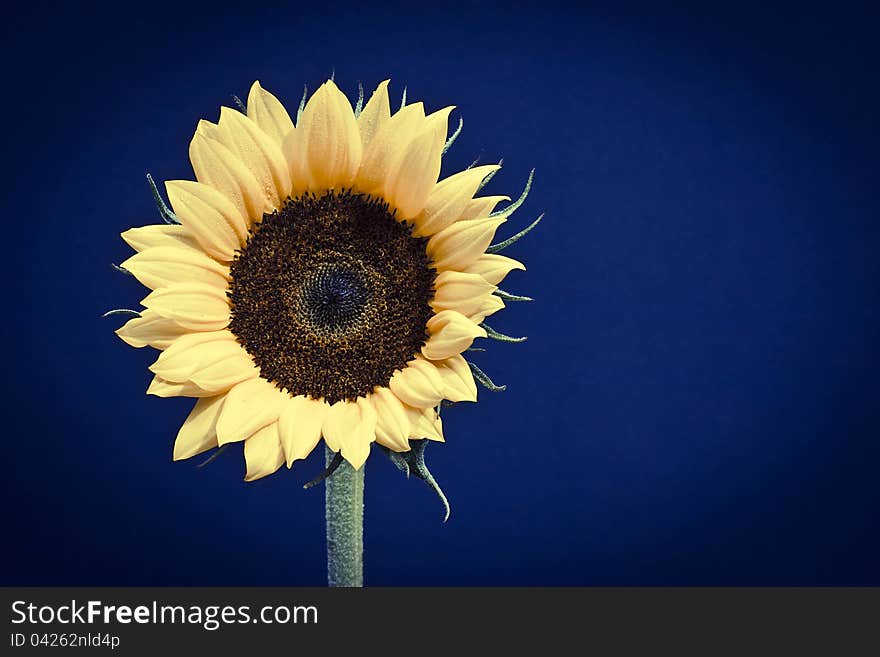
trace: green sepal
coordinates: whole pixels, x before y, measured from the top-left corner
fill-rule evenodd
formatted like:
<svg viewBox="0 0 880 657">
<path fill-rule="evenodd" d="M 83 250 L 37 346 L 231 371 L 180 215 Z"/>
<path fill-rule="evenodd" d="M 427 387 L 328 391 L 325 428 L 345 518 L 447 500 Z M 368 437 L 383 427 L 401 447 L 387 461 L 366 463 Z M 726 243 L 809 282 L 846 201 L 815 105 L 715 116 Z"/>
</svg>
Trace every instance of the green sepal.
<svg viewBox="0 0 880 657">
<path fill-rule="evenodd" d="M 379 447 L 399 470 L 405 473 L 408 478 L 411 474 L 424 481 L 435 493 L 443 504 L 445 511 L 444 523 L 450 518 L 451 509 L 448 499 L 429 470 L 425 462 L 425 452 L 427 445 L 430 441 L 426 439 L 410 439 L 410 450 L 406 452 L 396 452 L 380 445 Z"/>
</svg>

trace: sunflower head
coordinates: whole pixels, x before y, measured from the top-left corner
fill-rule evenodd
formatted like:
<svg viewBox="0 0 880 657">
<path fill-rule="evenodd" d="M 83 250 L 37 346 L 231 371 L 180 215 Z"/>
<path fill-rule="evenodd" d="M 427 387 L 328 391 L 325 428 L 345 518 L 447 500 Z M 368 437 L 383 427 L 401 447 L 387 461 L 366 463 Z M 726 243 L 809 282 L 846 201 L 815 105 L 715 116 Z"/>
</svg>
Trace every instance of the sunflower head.
<svg viewBox="0 0 880 657">
<path fill-rule="evenodd" d="M 412 440 L 444 441 L 439 411 L 441 402 L 477 401 L 477 384 L 500 389 L 462 355 L 477 338 L 507 339 L 482 323 L 510 300 L 524 300 L 496 288 L 512 269 L 525 269 L 521 263 L 496 253 L 507 243 L 491 246 L 496 231 L 526 195 L 499 212 L 494 208 L 508 197 L 476 195 L 501 165 L 474 166 L 438 182 L 442 156 L 452 139 L 446 140 L 450 107 L 428 114 L 418 101 L 391 113 L 386 81 L 380 84 L 361 111 L 329 80 L 302 105 L 296 126 L 279 100 L 254 82 L 242 111 L 223 107 L 217 124 L 200 120 L 189 150 L 196 181 L 167 181 L 168 208 L 153 187 L 165 223 L 130 229 L 121 235 L 137 253 L 120 265 L 152 291 L 141 301 L 144 308 L 116 332 L 128 345 L 160 349 L 148 394 L 198 398 L 175 439 L 174 459 L 185 459 L 227 443 L 244 442 L 248 481 L 258 479 L 307 456 L 321 441 L 356 468 L 362 467 L 374 442 L 395 457 L 396 464 L 409 467 Z M 413 467 L 420 472 L 422 446 Z"/>
</svg>

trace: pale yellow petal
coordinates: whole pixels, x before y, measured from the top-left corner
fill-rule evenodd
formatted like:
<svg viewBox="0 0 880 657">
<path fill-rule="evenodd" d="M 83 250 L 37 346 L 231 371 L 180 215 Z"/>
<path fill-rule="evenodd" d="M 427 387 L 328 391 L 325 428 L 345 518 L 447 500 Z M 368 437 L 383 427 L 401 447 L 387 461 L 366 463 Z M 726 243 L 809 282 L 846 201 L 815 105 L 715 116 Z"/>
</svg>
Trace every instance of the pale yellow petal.
<svg viewBox="0 0 880 657">
<path fill-rule="evenodd" d="M 425 120 L 423 103 L 415 103 L 405 107 L 392 116 L 375 134 L 368 147 L 364 150 L 362 162 L 357 175 L 356 186 L 362 192 L 384 197 L 387 179 L 396 165 L 400 155 L 423 129 Z"/>
<path fill-rule="evenodd" d="M 200 246 L 193 236 L 182 225 L 170 224 L 156 224 L 132 228 L 122 233 L 120 237 L 133 249 L 139 252 L 151 247 L 164 246 L 179 246 L 201 250 Z"/>
<path fill-rule="evenodd" d="M 358 127 L 365 153 L 373 138 L 383 126 L 387 123 L 391 116 L 388 89 L 389 80 L 385 80 L 379 84 L 364 107 L 357 120 Z"/>
<path fill-rule="evenodd" d="M 259 81 L 255 81 L 250 90 L 247 101 L 247 116 L 269 136 L 280 148 L 285 138 L 294 128 L 292 120 L 281 102 L 272 94 L 261 87 Z"/>
<path fill-rule="evenodd" d="M 411 424 L 410 437 L 416 439 L 421 439 L 425 438 L 439 442 L 444 442 L 441 418 L 434 407 L 422 408 L 407 407 L 406 409 Z"/>
<path fill-rule="evenodd" d="M 499 202 L 512 200 L 506 196 L 488 196 L 486 197 L 479 197 L 468 202 L 458 217 L 457 221 L 466 221 L 487 218 L 492 213 Z"/>
<path fill-rule="evenodd" d="M 442 361 L 434 362 L 443 380 L 444 386 L 444 398 L 454 402 L 477 402 L 477 388 L 472 372 L 467 362 L 460 354 Z"/>
<path fill-rule="evenodd" d="M 274 422 L 258 430 L 244 441 L 244 453 L 246 464 L 246 472 L 245 481 L 253 481 L 274 473 L 284 464 L 284 456 L 279 436 L 278 422 Z"/>
<path fill-rule="evenodd" d="M 260 219 L 266 208 L 265 196 L 261 190 L 255 177 L 232 151 L 219 141 L 219 128 L 205 121 L 201 121 L 189 149 L 190 159 L 198 181 L 211 187 L 225 196 L 237 210 L 240 216 L 246 218 L 249 223 Z"/>
<path fill-rule="evenodd" d="M 511 271 L 515 269 L 526 271 L 525 265 L 511 258 L 497 254 L 483 254 L 476 260 L 461 271 L 468 273 L 480 274 L 487 282 L 493 285 L 498 285 L 507 275 Z"/>
<path fill-rule="evenodd" d="M 362 158 L 362 146 L 357 124 L 352 108 L 348 100 L 332 81 L 327 81 L 315 92 L 306 105 L 296 129 L 285 138 L 284 153 L 290 166 L 295 189 L 299 189 L 303 186 L 310 191 L 338 190 L 351 187 Z"/>
<path fill-rule="evenodd" d="M 190 330 L 171 320 L 163 317 L 151 310 L 146 309 L 141 312 L 141 316 L 130 320 L 116 331 L 117 335 L 125 342 L 131 346 L 138 348 L 149 346 L 159 349 L 165 349 L 176 339 Z"/>
<path fill-rule="evenodd" d="M 396 452 L 406 451 L 410 449 L 408 439 L 410 431 L 410 421 L 403 404 L 399 399 L 390 389 L 378 386 L 370 397 L 377 414 L 376 433 L 376 442 Z"/>
<path fill-rule="evenodd" d="M 255 178 L 266 203 L 265 210 L 278 209 L 291 191 L 291 177 L 287 163 L 279 145 L 258 128 L 255 123 L 239 111 L 226 107 L 222 107 L 218 126 L 223 142 L 240 160 Z"/>
<path fill-rule="evenodd" d="M 203 398 L 216 396 L 217 393 L 203 390 L 191 382 L 180 383 L 170 382 L 165 380 L 158 376 L 154 376 L 147 390 L 147 394 L 165 398 L 178 396 Z"/>
<path fill-rule="evenodd" d="M 196 181 L 166 181 L 166 189 L 175 212 L 183 225 L 209 256 L 225 262 L 230 262 L 236 252 L 247 240 L 247 225 L 244 217 L 228 198 L 214 188 Z"/>
<path fill-rule="evenodd" d="M 433 309 L 437 312 L 444 310 L 455 310 L 467 316 L 478 311 L 497 288 L 487 282 L 482 276 L 454 271 L 440 271 L 435 280 L 435 293 L 431 304 Z"/>
<path fill-rule="evenodd" d="M 468 319 L 477 324 L 481 323 L 487 317 L 504 308 L 505 304 L 501 298 L 495 295 L 490 294 L 484 298 L 482 303 L 478 309 L 471 313 L 467 314 Z"/>
<path fill-rule="evenodd" d="M 199 331 L 211 331 L 225 328 L 229 322 L 229 307 L 225 290 L 204 283 L 189 282 L 175 284 L 157 289 L 143 299 L 142 304 L 164 318 L 173 320 L 182 326 Z"/>
<path fill-rule="evenodd" d="M 217 446 L 216 423 L 226 395 L 219 395 L 214 397 L 207 397 L 199 399 L 178 432 L 174 445 L 173 456 L 174 461 L 190 458 Z"/>
<path fill-rule="evenodd" d="M 422 407 L 437 404 L 443 397 L 443 381 L 436 367 L 431 363 L 421 358 L 417 358 L 408 362 L 404 369 L 396 371 L 390 380 L 388 387 L 401 401 L 409 405 Z"/>
<path fill-rule="evenodd" d="M 422 353 L 428 360 L 443 360 L 461 353 L 471 345 L 476 337 L 486 337 L 486 331 L 481 327 L 458 312 L 446 310 L 436 314 L 428 321 L 427 326 L 431 336 L 422 348 Z"/>
<path fill-rule="evenodd" d="M 500 169 L 500 165 L 485 165 L 465 170 L 443 180 L 435 185 L 428 196 L 424 209 L 415 217 L 413 234 L 417 236 L 430 236 L 442 230 L 461 218 L 462 214 L 471 202 L 473 196 L 483 179 L 491 173 Z"/>
<path fill-rule="evenodd" d="M 190 248 L 178 246 L 156 246 L 144 250 L 122 262 L 121 266 L 137 278 L 142 284 L 151 289 L 182 282 L 201 282 L 225 289 L 228 283 L 229 268 L 201 252 Z"/>
<path fill-rule="evenodd" d="M 305 396 L 297 396 L 285 400 L 279 418 L 279 432 L 288 467 L 291 467 L 294 460 L 306 458 L 314 450 L 321 438 L 323 421 L 330 406 L 322 400 L 315 400 Z"/>
<path fill-rule="evenodd" d="M 340 451 L 345 459 L 357 470 L 362 466 L 369 454 L 371 443 L 375 436 L 375 428 L 376 416 L 375 410 L 368 405 L 342 400 L 331 405 L 326 413 L 322 429 L 325 441 L 330 449 L 334 451 Z"/>
<path fill-rule="evenodd" d="M 229 330 L 217 330 L 219 331 L 196 332 L 183 335 L 176 340 L 158 356 L 157 360 L 149 367 L 150 371 L 168 381 L 179 382 L 189 381 L 193 373 L 205 367 L 243 350 Z"/>
<path fill-rule="evenodd" d="M 453 110 L 449 107 L 439 111 L 426 118 L 423 129 L 395 159 L 386 179 L 384 197 L 390 204 L 398 210 L 397 216 L 402 219 L 412 219 L 422 211 L 430 193 L 437 181 L 440 171 L 442 150 L 446 139 L 448 114 Z"/>
<path fill-rule="evenodd" d="M 505 220 L 501 218 L 476 219 L 478 220 L 458 221 L 431 237 L 427 245 L 426 249 L 438 271 L 449 269 L 459 271 L 471 264 L 484 253 L 486 249 L 491 243 L 498 228 Z"/>
<path fill-rule="evenodd" d="M 240 383 L 229 391 L 217 424 L 218 444 L 224 444 L 247 439 L 260 429 L 277 421 L 286 395 L 271 383 L 258 377 Z"/>
</svg>

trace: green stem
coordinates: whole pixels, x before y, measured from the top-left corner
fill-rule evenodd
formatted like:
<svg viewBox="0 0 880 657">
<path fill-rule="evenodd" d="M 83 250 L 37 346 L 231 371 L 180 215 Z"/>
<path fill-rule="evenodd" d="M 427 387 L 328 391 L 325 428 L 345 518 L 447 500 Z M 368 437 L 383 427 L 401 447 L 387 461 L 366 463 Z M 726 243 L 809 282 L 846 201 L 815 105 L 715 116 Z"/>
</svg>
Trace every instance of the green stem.
<svg viewBox="0 0 880 657">
<path fill-rule="evenodd" d="M 328 586 L 333 587 L 363 587 L 363 516 L 364 466 L 355 471 L 347 461 L 343 461 L 334 473 L 326 481 L 325 496 L 328 569 Z M 328 467 L 336 454 L 329 449 L 325 449 L 325 460 Z"/>
</svg>

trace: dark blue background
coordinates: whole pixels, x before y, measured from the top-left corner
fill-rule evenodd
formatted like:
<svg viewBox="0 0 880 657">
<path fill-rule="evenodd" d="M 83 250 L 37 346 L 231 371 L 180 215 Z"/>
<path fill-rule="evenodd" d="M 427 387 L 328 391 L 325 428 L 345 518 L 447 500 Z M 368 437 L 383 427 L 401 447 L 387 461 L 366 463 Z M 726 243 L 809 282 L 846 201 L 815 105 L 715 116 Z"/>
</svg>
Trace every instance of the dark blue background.
<svg viewBox="0 0 880 657">
<path fill-rule="evenodd" d="M 366 575 L 368 584 L 880 584 L 878 514 L 878 174 L 878 16 L 852 10 L 658 9 L 642 6 L 580 8 L 553 2 L 438 8 L 256 2 L 234 8 L 136 5 L 136 9 L 32 9 L 4 25 L 6 144 L 4 204 L 4 473 L 2 578 L 4 584 L 321 584 L 324 580 L 323 489 L 300 489 L 321 468 L 320 456 L 254 484 L 244 484 L 241 449 L 230 450 L 207 469 L 170 461 L 173 436 L 192 402 L 145 397 L 151 351 L 130 349 L 111 334 L 119 321 L 99 318 L 107 307 L 136 306 L 145 290 L 108 266 L 129 254 L 118 232 L 157 219 L 143 176 L 149 170 L 159 179 L 192 178 L 186 150 L 198 117 L 210 118 L 258 78 L 292 107 L 331 72 L 350 95 L 387 77 L 432 109 L 454 102 L 466 126 L 444 169 L 506 159 L 489 192 L 516 195 L 533 165 L 537 170 L 534 190 L 505 236 L 546 210 L 544 225 L 510 251 L 530 267 L 509 277 L 506 288 L 538 298 L 496 316 L 496 329 L 532 338 L 523 345 L 492 344 L 477 364 L 510 389 L 445 413 L 447 444 L 430 448 L 429 461 L 453 502 L 452 518 L 443 525 L 440 504 L 420 482 L 405 479 L 378 453 L 369 460 L 366 495 Z"/>
</svg>

